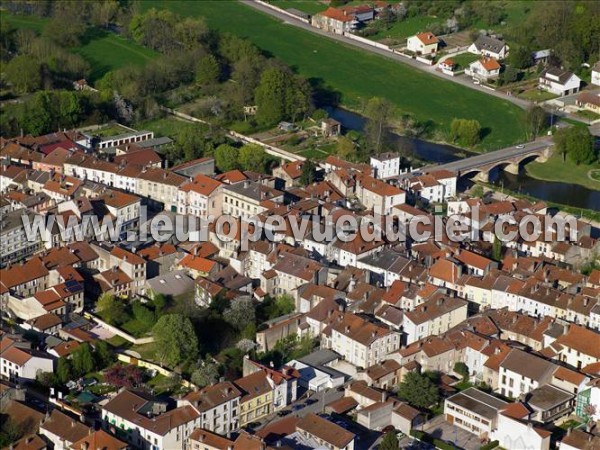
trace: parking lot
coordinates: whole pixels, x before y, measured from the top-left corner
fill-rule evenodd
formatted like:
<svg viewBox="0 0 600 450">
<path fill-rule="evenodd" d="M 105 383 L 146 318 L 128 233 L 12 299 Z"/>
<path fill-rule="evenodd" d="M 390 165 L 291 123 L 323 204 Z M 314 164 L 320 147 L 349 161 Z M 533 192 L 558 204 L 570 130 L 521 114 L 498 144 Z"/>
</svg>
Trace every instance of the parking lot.
<svg viewBox="0 0 600 450">
<path fill-rule="evenodd" d="M 452 444 L 459 448 L 467 450 L 476 450 L 480 448 L 482 444 L 478 437 L 456 426 L 448 424 L 443 416 L 438 416 L 425 424 L 424 431 L 436 438 Z"/>
</svg>

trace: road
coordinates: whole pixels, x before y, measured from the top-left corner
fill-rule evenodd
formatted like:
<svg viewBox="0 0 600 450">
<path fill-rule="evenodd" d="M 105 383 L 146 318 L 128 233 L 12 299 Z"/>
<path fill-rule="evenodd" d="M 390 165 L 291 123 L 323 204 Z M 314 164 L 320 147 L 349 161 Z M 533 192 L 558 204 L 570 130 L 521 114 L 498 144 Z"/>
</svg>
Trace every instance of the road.
<svg viewBox="0 0 600 450">
<path fill-rule="evenodd" d="M 353 40 L 342 35 L 327 32 L 274 10 L 251 0 L 239 0 L 244 4 L 296 27 L 300 28 L 318 35 L 344 43 L 385 57 L 427 73 L 464 86 L 474 90 L 506 100 L 526 110 L 531 104 L 531 102 L 488 89 L 479 85 L 475 85 L 469 77 L 463 76 L 451 77 L 443 74 L 435 70 L 435 66 L 428 66 L 415 60 L 404 57 L 394 53 Z"/>
<path fill-rule="evenodd" d="M 419 170 L 425 171 L 430 170 L 447 170 L 455 172 L 463 172 L 475 168 L 491 164 L 517 156 L 525 155 L 530 152 L 546 148 L 547 147 L 553 145 L 551 137 L 544 137 L 535 141 L 518 146 L 513 146 L 491 152 L 481 154 L 448 163 L 441 165 L 433 165 L 425 167 Z"/>
</svg>

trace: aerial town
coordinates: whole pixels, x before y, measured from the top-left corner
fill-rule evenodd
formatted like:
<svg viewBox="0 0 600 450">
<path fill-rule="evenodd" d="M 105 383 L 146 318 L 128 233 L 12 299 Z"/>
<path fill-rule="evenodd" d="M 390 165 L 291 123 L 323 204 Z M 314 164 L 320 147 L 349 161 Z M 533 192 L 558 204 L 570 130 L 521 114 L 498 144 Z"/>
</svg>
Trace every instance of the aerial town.
<svg viewBox="0 0 600 450">
<path fill-rule="evenodd" d="M 0 15 L 0 448 L 14 450 L 400 450 L 600 450 L 600 4 L 594 2 L 382 0 L 40 1 L 1 1 Z"/>
</svg>

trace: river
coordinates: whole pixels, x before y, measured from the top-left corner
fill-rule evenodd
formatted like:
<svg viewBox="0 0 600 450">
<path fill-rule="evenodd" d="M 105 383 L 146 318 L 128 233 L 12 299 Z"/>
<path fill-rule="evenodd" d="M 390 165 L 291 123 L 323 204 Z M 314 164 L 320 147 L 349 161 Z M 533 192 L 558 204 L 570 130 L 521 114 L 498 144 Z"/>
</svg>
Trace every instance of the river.
<svg viewBox="0 0 600 450">
<path fill-rule="evenodd" d="M 501 171 L 490 174 L 490 179 L 493 183 L 503 187 L 508 190 L 525 194 L 544 200 L 575 207 L 596 210 L 600 210 L 600 191 L 587 188 L 581 185 L 539 180 L 528 176 L 524 171 L 518 175 L 514 175 Z M 421 160 L 436 163 L 448 163 L 471 155 L 474 153 L 453 146 L 435 143 L 394 134 L 394 140 L 403 148 L 407 149 Z M 346 129 L 362 131 L 366 121 L 365 117 L 347 110 L 337 108 L 328 110 L 331 117 L 339 121 Z"/>
</svg>

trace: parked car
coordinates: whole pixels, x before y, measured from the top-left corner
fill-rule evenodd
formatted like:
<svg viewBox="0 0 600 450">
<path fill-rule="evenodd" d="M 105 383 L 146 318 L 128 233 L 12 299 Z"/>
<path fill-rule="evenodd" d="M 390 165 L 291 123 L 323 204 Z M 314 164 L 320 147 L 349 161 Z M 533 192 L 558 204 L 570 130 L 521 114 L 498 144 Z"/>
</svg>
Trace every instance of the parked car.
<svg viewBox="0 0 600 450">
<path fill-rule="evenodd" d="M 277 415 L 280 417 L 282 417 L 287 415 L 291 413 L 291 411 L 289 410 L 282 410 L 278 412 L 277 411 Z"/>
<path fill-rule="evenodd" d="M 305 405 L 310 405 L 318 402 L 318 399 L 312 398 L 310 398 L 306 400 Z"/>
<path fill-rule="evenodd" d="M 301 404 L 296 404 L 292 406 L 292 411 L 297 411 L 303 408 L 305 406 Z"/>
</svg>

